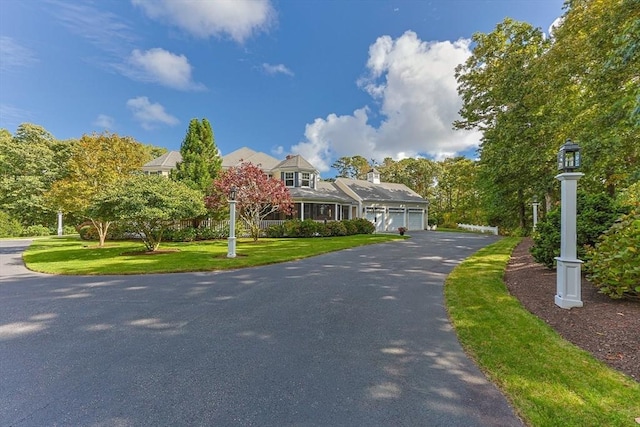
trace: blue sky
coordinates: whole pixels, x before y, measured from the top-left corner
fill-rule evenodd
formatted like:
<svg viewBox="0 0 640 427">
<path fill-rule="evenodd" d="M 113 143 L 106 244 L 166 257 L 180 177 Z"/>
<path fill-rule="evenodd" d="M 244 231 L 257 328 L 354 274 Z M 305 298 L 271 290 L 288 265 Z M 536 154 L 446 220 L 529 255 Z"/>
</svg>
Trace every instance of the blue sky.
<svg viewBox="0 0 640 427">
<path fill-rule="evenodd" d="M 141 142 L 178 150 L 191 118 L 207 118 L 212 124 L 217 144 L 223 155 L 244 146 L 282 158 L 289 153 L 302 155 L 321 170 L 323 177 L 334 176 L 329 166 L 340 156 L 361 155 L 372 160 L 421 156 L 438 159 L 458 153 L 473 155 L 480 136 L 476 133 L 450 130 L 461 104 L 456 91 L 454 68 L 470 54 L 470 38 L 474 32 L 489 32 L 507 16 L 547 30 L 562 13 L 563 0 L 434 0 L 430 1 L 368 0 L 158 0 L 80 1 L 0 0 L 0 126 L 13 132 L 22 121 L 42 125 L 58 139 L 77 138 L 83 134 L 107 130 L 132 137 Z"/>
</svg>

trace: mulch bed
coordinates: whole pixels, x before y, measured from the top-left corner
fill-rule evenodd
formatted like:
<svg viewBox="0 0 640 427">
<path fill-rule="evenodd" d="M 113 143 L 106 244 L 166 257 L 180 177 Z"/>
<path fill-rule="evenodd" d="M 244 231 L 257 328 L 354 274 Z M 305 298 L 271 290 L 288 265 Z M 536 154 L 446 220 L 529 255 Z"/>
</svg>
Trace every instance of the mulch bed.
<svg viewBox="0 0 640 427">
<path fill-rule="evenodd" d="M 510 293 L 520 301 L 525 308 L 545 322 L 567 340 L 588 352 L 609 366 L 630 376 L 640 382 L 640 303 L 635 301 L 613 300 L 606 296 L 598 293 L 596 288 L 583 277 L 581 295 L 584 306 L 580 308 L 563 309 L 555 305 L 554 299 L 556 292 L 556 272 L 536 263 L 529 251 L 534 242 L 528 237 L 516 247 L 509 262 L 505 276 L 505 282 Z"/>
</svg>

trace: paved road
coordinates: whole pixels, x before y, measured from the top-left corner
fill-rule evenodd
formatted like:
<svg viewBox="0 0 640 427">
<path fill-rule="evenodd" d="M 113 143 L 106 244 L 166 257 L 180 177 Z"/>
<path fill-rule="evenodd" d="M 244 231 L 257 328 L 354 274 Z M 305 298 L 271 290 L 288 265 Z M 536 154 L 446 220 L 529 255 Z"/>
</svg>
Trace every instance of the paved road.
<svg viewBox="0 0 640 427">
<path fill-rule="evenodd" d="M 504 426 L 521 425 L 503 397 L 464 354 L 450 325 L 443 304 L 443 279 L 459 261 L 497 238 L 482 235 L 422 232 L 405 241 L 357 248 L 290 263 L 226 272 L 131 276 L 69 277 L 30 273 L 21 266 L 20 252 L 28 243 L 0 241 L 0 425 L 7 426 L 399 426 Z"/>
</svg>

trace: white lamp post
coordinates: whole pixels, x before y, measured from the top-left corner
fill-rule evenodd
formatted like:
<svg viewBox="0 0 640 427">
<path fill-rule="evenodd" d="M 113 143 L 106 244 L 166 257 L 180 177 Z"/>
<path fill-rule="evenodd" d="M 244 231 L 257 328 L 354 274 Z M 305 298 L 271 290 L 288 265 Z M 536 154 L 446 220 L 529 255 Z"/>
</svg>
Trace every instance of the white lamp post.
<svg viewBox="0 0 640 427">
<path fill-rule="evenodd" d="M 558 152 L 558 169 L 562 171 L 556 178 L 561 182 L 561 250 L 560 257 L 556 257 L 557 265 L 557 291 L 555 297 L 555 304 L 562 308 L 569 309 L 575 307 L 582 307 L 583 303 L 581 299 L 581 261 L 577 259 L 576 241 L 577 237 L 576 228 L 577 202 L 577 182 L 585 174 L 574 171 L 581 166 L 580 147 L 568 139 Z"/>
<path fill-rule="evenodd" d="M 58 236 L 62 236 L 63 234 L 63 215 L 62 211 L 58 211 L 57 216 L 58 221 L 57 224 L 58 225 L 57 230 L 57 234 Z"/>
<path fill-rule="evenodd" d="M 538 219 L 538 208 L 539 204 L 538 201 L 537 196 L 534 196 L 532 201 L 533 213 L 533 229 L 535 230 L 537 225 Z"/>
<path fill-rule="evenodd" d="M 230 213 L 230 222 L 228 244 L 228 251 L 227 258 L 236 258 L 236 246 L 235 227 L 236 205 L 236 187 L 232 186 L 229 193 Z"/>
</svg>

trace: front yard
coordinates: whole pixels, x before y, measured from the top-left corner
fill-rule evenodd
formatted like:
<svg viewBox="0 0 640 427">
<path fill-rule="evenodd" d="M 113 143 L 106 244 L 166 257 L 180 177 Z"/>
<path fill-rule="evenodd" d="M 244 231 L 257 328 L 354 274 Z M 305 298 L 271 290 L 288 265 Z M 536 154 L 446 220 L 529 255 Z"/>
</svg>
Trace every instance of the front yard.
<svg viewBox="0 0 640 427">
<path fill-rule="evenodd" d="M 330 252 L 370 244 L 381 243 L 405 238 L 392 234 L 375 234 L 332 237 L 260 239 L 256 242 L 250 239 L 237 239 L 237 258 L 227 258 L 227 240 L 203 241 L 184 243 L 168 243 L 162 246 L 158 253 L 148 255 L 140 253 L 145 247 L 138 241 L 107 241 L 104 248 L 98 248 L 95 242 L 82 241 L 77 237 L 53 237 L 34 241 L 23 255 L 27 268 L 34 271 L 53 274 L 83 275 L 131 274 L 167 273 L 201 271 L 223 270 L 256 266 L 295 260 Z"/>
</svg>

